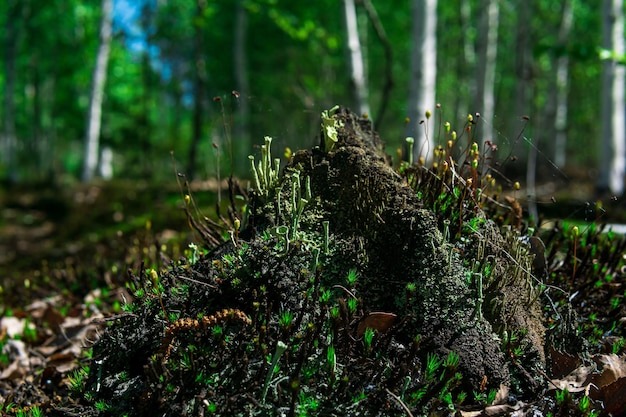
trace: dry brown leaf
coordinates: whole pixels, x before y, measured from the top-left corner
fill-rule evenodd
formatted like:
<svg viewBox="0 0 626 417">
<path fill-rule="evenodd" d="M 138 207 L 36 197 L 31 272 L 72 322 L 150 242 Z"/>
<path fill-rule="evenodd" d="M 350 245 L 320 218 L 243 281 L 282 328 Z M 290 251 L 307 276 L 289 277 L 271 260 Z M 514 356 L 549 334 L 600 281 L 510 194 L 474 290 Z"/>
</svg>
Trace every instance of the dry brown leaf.
<svg viewBox="0 0 626 417">
<path fill-rule="evenodd" d="M 602 390 L 603 399 L 605 410 L 613 415 L 624 415 L 626 412 L 626 378 L 623 377 L 605 387 Z"/>
<path fill-rule="evenodd" d="M 50 305 L 48 305 L 43 314 L 42 318 L 44 322 L 48 324 L 49 328 L 56 332 L 59 327 L 65 320 L 63 316 L 56 309 Z"/>
<path fill-rule="evenodd" d="M 599 388 L 602 388 L 613 383 L 620 378 L 626 376 L 626 364 L 624 355 L 620 357 L 615 354 L 610 354 L 606 355 L 597 355 L 592 358 L 598 365 L 601 370 L 600 374 L 594 374 L 591 382 Z"/>
<path fill-rule="evenodd" d="M 551 373 L 554 379 L 558 379 L 562 378 L 572 372 L 578 366 L 581 364 L 581 360 L 577 355 L 573 355 L 563 352 L 557 350 L 551 347 L 549 351 L 550 362 L 551 368 Z"/>
<path fill-rule="evenodd" d="M 372 312 L 365 318 L 360 322 L 357 330 L 357 334 L 360 338 L 364 334 L 366 329 L 369 328 L 373 329 L 381 333 L 387 332 L 394 322 L 397 316 L 393 313 L 377 312 Z"/>
<path fill-rule="evenodd" d="M 490 405 L 499 405 L 507 403 L 509 395 L 509 388 L 508 386 L 504 384 L 500 384 L 500 387 L 492 404 Z"/>
<path fill-rule="evenodd" d="M 20 359 L 17 358 L 6 368 L 0 374 L 0 380 L 13 379 L 23 378 L 28 372 L 28 369 L 20 363 Z"/>
<path fill-rule="evenodd" d="M 570 392 L 579 392 L 587 390 L 591 379 L 591 375 L 595 368 L 591 366 L 580 366 L 563 378 L 551 380 L 550 384 L 548 388 L 550 390 L 556 389 L 567 390 Z"/>
</svg>

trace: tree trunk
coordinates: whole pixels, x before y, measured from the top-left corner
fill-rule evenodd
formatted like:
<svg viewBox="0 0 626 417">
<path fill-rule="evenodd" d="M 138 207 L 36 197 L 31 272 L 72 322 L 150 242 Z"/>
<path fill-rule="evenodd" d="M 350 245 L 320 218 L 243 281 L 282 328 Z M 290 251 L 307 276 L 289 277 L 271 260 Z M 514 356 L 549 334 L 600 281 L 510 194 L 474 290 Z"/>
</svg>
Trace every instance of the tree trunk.
<svg viewBox="0 0 626 417">
<path fill-rule="evenodd" d="M 113 0 L 102 0 L 102 14 L 100 28 L 100 37 L 95 67 L 93 72 L 86 134 L 82 181 L 88 181 L 92 179 L 97 168 L 98 163 L 102 105 L 104 90 L 106 79 L 107 66 L 110 53 L 110 47 L 112 36 L 112 18 Z"/>
<path fill-rule="evenodd" d="M 623 2 L 619 0 L 604 0 L 603 7 L 603 46 L 605 50 L 610 51 L 611 56 L 605 60 L 603 71 L 602 102 L 602 146 L 600 166 L 599 189 L 604 191 L 608 189 L 614 194 L 618 196 L 623 195 L 625 162 L 624 145 L 626 127 L 624 123 L 625 108 L 624 103 L 624 66 L 618 64 L 615 58 L 624 56 L 624 29 Z"/>
<path fill-rule="evenodd" d="M 498 31 L 499 17 L 499 9 L 498 0 L 481 0 L 481 14 L 478 39 L 477 96 L 476 111 L 480 112 L 483 121 L 482 126 L 482 141 L 484 150 L 484 143 L 489 140 L 495 143 L 496 141 L 494 125 L 495 97 L 494 89 L 495 87 L 495 74 L 497 54 Z"/>
<path fill-rule="evenodd" d="M 10 182 L 16 182 L 18 178 L 16 170 L 16 152 L 17 142 L 15 122 L 15 96 L 16 74 L 16 59 L 20 35 L 20 31 L 18 25 L 22 11 L 22 0 L 12 0 L 8 6 L 9 10 L 5 30 L 5 41 L 4 50 L 5 58 L 4 62 L 5 76 L 5 80 L 3 96 L 3 104 L 4 110 L 2 119 L 3 125 L 2 140 L 0 146 L 1 162 L 7 165 L 7 177 Z"/>
<path fill-rule="evenodd" d="M 526 127 L 528 123 L 522 116 L 531 114 L 531 97 L 533 89 L 532 84 L 533 73 L 532 66 L 533 65 L 532 58 L 530 33 L 528 29 L 528 24 L 531 18 L 531 6 L 527 0 L 519 0 L 516 2 L 517 10 L 517 17 L 515 46 L 516 62 L 515 110 L 516 116 L 514 119 L 517 122 L 512 125 L 509 137 L 514 138 L 520 138 L 513 141 L 511 151 L 513 156 L 517 158 L 519 166 L 510 167 L 515 171 L 520 171 L 523 162 L 525 162 L 525 149 L 522 132 Z"/>
<path fill-rule="evenodd" d="M 568 99 L 569 59 L 566 49 L 566 47 L 573 22 L 573 8 L 570 0 L 566 0 L 563 5 L 562 18 L 558 36 L 558 42 L 557 46 L 559 50 L 556 62 L 555 101 L 556 109 L 554 123 L 555 138 L 554 159 L 555 165 L 559 168 L 563 168 L 566 163 L 567 123 L 568 108 L 567 97 Z"/>
<path fill-rule="evenodd" d="M 196 7 L 196 15 L 194 21 L 194 41 L 193 39 L 194 51 L 195 76 L 194 83 L 194 103 L 192 123 L 192 135 L 190 148 L 189 150 L 187 174 L 189 179 L 193 179 L 196 174 L 197 154 L 197 150 L 203 134 L 203 118 L 205 95 L 205 61 L 203 47 L 203 17 L 206 4 L 206 0 L 197 0 Z"/>
<path fill-rule="evenodd" d="M 477 97 L 476 72 L 476 52 L 473 40 L 470 36 L 463 36 L 463 59 L 459 59 L 458 72 L 459 80 L 461 84 L 466 86 L 466 94 L 456 94 L 454 114 L 456 118 L 463 118 L 467 116 L 468 112 L 472 110 L 469 105 L 470 99 Z M 459 14 L 462 32 L 467 34 L 474 29 L 472 15 L 471 3 L 470 0 L 461 0 Z"/>
<path fill-rule="evenodd" d="M 356 10 L 354 0 L 344 0 L 344 16 L 347 38 L 347 50 L 349 57 L 348 61 L 350 74 L 352 95 L 356 113 L 361 115 L 366 114 L 370 115 L 370 110 L 368 102 L 368 91 L 360 40 L 359 37 Z"/>
<path fill-rule="evenodd" d="M 434 130 L 425 116 L 426 112 L 433 113 L 436 102 L 436 64 L 437 52 L 436 48 L 437 40 L 436 32 L 437 24 L 437 0 L 412 0 L 412 19 L 413 23 L 412 34 L 411 69 L 409 85 L 408 112 L 410 122 L 407 128 L 407 135 L 416 139 L 413 153 L 415 161 L 421 156 L 427 162 L 431 160 L 434 147 L 433 135 Z"/>
<path fill-rule="evenodd" d="M 384 82 L 381 97 L 379 110 L 374 117 L 376 129 L 380 130 L 389 103 L 391 92 L 394 86 L 393 73 L 393 49 L 382 23 L 374 6 L 370 0 L 362 0 L 363 5 L 367 13 L 374 30 L 384 50 L 385 59 Z"/>
<path fill-rule="evenodd" d="M 242 175 L 246 173 L 249 165 L 244 163 L 248 161 L 247 156 L 251 150 L 251 142 L 249 128 L 250 109 L 249 102 L 249 98 L 251 94 L 249 84 L 247 57 L 247 36 L 248 16 L 243 0 L 238 0 L 235 19 L 234 40 L 234 72 L 237 89 L 239 93 L 239 98 L 231 97 L 237 101 L 237 119 L 234 125 L 234 134 L 229 143 L 231 163 L 231 175 L 235 169 Z"/>
<path fill-rule="evenodd" d="M 141 15 L 140 22 L 145 41 L 144 49 L 141 53 L 141 78 L 142 82 L 141 89 L 141 111 L 137 121 L 138 129 L 137 134 L 141 152 L 139 157 L 142 175 L 147 178 L 151 177 L 154 168 L 153 146 L 151 113 L 155 106 L 154 100 L 152 98 L 156 91 L 157 87 L 154 78 L 154 74 L 152 66 L 151 52 L 153 39 L 150 34 L 153 28 L 154 22 L 154 17 L 157 12 L 158 2 L 153 3 L 149 0 L 144 0 L 141 9 Z"/>
</svg>

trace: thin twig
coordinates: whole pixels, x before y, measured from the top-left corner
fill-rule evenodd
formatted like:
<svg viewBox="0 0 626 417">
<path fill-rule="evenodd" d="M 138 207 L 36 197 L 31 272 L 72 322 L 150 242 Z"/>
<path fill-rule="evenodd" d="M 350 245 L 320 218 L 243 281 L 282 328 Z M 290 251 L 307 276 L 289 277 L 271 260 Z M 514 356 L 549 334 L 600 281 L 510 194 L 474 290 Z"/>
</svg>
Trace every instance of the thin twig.
<svg viewBox="0 0 626 417">
<path fill-rule="evenodd" d="M 394 394 L 387 388 L 385 388 L 385 391 L 400 405 L 407 414 L 409 417 L 413 417 L 413 416 L 410 410 L 402 400 L 401 398 Z"/>
</svg>

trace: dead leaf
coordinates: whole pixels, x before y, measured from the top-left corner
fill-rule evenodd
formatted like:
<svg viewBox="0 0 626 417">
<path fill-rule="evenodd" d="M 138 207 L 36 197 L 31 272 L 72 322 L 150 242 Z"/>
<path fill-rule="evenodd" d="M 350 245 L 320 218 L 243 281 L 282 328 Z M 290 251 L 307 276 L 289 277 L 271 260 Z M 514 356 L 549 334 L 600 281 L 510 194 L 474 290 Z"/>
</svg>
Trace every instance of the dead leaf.
<svg viewBox="0 0 626 417">
<path fill-rule="evenodd" d="M 0 373 L 0 380 L 4 380 L 8 379 L 12 380 L 24 377 L 28 373 L 28 369 L 20 365 L 20 359 L 15 359 L 9 366 Z"/>
<path fill-rule="evenodd" d="M 563 390 L 567 390 L 572 393 L 584 391 L 588 388 L 591 379 L 591 375 L 594 370 L 594 367 L 588 366 L 580 366 L 565 377 L 551 380 L 548 390 L 558 389 Z"/>
<path fill-rule="evenodd" d="M 615 354 L 610 354 L 606 355 L 597 355 L 592 358 L 598 365 L 602 372 L 593 376 L 592 383 L 598 387 L 601 388 L 611 384 L 620 378 L 626 376 L 626 365 L 624 356 L 620 357 Z"/>
<path fill-rule="evenodd" d="M 605 410 L 613 415 L 623 415 L 626 411 L 626 378 L 622 377 L 602 389 L 602 393 Z"/>
<path fill-rule="evenodd" d="M 549 353 L 551 369 L 552 376 L 557 379 L 562 378 L 572 372 L 578 366 L 581 364 L 581 359 L 577 355 L 573 355 L 563 352 L 557 350 L 551 347 Z"/>
<path fill-rule="evenodd" d="M 372 312 L 365 318 L 360 322 L 357 330 L 357 334 L 360 338 L 364 334 L 366 329 L 370 328 L 377 331 L 381 333 L 387 332 L 394 322 L 397 316 L 393 313 L 377 312 Z"/>
</svg>

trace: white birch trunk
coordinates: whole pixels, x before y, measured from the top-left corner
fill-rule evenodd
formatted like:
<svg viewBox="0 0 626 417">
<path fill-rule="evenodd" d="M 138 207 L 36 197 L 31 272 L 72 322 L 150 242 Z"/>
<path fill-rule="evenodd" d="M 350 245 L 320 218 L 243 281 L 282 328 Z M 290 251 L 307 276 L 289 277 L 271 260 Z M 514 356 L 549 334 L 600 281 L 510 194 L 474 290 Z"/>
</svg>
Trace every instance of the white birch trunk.
<svg viewBox="0 0 626 417">
<path fill-rule="evenodd" d="M 88 181 L 92 179 L 96 171 L 98 163 L 102 105 L 104 90 L 106 79 L 107 66 L 110 53 L 110 47 L 112 35 L 112 18 L 113 0 L 102 0 L 102 14 L 100 28 L 100 37 L 95 66 L 93 71 L 88 118 L 87 123 L 87 131 L 85 139 L 85 146 L 82 181 Z"/>
<path fill-rule="evenodd" d="M 408 111 L 410 122 L 407 128 L 407 135 L 415 138 L 414 155 L 414 161 L 421 156 L 428 162 L 432 159 L 434 147 L 433 135 L 434 131 L 434 125 L 432 120 L 426 120 L 425 114 L 427 110 L 434 114 L 436 102 L 437 42 L 436 30 L 437 26 L 437 0 L 413 0 L 412 5 L 413 26 L 412 32 L 411 69 L 409 86 Z M 419 123 L 424 120 L 424 124 Z"/>
<path fill-rule="evenodd" d="M 621 0 L 604 0 L 603 9 L 603 30 L 604 48 L 612 53 L 611 57 L 605 61 L 604 68 L 602 94 L 602 144 L 600 168 L 599 188 L 604 190 L 608 189 L 615 195 L 622 196 L 624 189 L 625 154 L 624 143 L 626 136 L 626 127 L 624 119 L 625 112 L 624 99 L 624 66 L 616 64 L 615 56 L 620 57 L 624 55 L 624 19 Z"/>
<path fill-rule="evenodd" d="M 355 4 L 354 0 L 344 0 L 344 15 L 346 30 L 348 41 L 347 46 L 349 58 L 349 65 L 354 104 L 356 107 L 355 112 L 360 115 L 366 114 L 371 115 L 368 100 L 368 91 L 362 52 L 359 36 Z"/>
<path fill-rule="evenodd" d="M 480 28 L 479 43 L 478 90 L 477 111 L 481 113 L 481 117 L 484 121 L 482 131 L 483 136 L 482 141 L 484 150 L 484 143 L 489 140 L 495 143 L 496 141 L 494 125 L 495 109 L 495 75 L 497 55 L 498 30 L 499 22 L 499 9 L 498 0 L 483 0 L 481 6 L 482 12 Z"/>
</svg>

